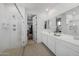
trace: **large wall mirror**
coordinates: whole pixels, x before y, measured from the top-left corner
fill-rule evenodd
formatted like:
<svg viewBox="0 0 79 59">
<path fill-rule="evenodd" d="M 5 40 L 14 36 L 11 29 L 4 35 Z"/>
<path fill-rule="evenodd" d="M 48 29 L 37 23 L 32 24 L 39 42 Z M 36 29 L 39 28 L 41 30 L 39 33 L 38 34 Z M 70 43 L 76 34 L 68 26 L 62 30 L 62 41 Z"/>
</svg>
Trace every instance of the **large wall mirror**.
<svg viewBox="0 0 79 59">
<path fill-rule="evenodd" d="M 56 18 L 56 31 L 57 33 L 61 33 L 61 18 Z"/>
</svg>

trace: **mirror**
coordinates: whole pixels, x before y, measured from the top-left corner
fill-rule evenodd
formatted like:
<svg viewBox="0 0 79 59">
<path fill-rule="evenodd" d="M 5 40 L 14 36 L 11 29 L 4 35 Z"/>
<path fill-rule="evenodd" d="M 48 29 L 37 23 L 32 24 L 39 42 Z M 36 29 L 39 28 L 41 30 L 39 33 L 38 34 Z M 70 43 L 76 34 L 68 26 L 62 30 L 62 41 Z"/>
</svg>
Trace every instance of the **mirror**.
<svg viewBox="0 0 79 59">
<path fill-rule="evenodd" d="M 47 29 L 47 21 L 45 21 L 44 25 L 44 29 Z"/>
<path fill-rule="evenodd" d="M 56 18 L 56 31 L 57 33 L 61 33 L 61 18 Z"/>
<path fill-rule="evenodd" d="M 49 20 L 46 20 L 44 24 L 44 29 L 49 29 Z"/>
</svg>

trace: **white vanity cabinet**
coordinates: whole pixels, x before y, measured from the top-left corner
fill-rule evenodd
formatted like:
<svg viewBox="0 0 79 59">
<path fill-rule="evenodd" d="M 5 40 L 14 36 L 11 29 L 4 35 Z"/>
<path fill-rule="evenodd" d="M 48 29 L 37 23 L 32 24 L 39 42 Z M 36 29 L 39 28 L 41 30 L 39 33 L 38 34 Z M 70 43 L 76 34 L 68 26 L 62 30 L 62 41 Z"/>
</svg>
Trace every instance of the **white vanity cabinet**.
<svg viewBox="0 0 79 59">
<path fill-rule="evenodd" d="M 55 41 L 56 38 L 49 36 L 48 37 L 48 47 L 55 55 L 56 51 L 55 47 L 56 39 Z"/>
<path fill-rule="evenodd" d="M 50 33 L 47 34 L 43 33 L 42 36 L 42 41 L 51 51 L 55 54 L 56 52 L 55 48 L 56 38 L 55 38 L 51 36 L 50 37 Z"/>
<path fill-rule="evenodd" d="M 42 41 L 54 54 L 55 52 L 55 38 L 49 35 L 51 34 L 47 33 L 49 34 L 44 34 L 43 32 L 42 37 Z"/>
<path fill-rule="evenodd" d="M 72 47 L 74 48 L 70 47 L 74 45 L 73 44 L 65 42 L 65 41 L 60 40 L 56 40 L 56 55 L 59 56 L 79 56 L 79 52 L 76 50 L 75 49 L 76 46 Z"/>
<path fill-rule="evenodd" d="M 48 44 L 48 35 L 46 34 L 42 34 L 43 36 L 42 40 L 45 45 L 47 46 Z"/>
<path fill-rule="evenodd" d="M 68 52 L 68 48 L 62 44 L 63 43 L 59 40 L 56 40 L 56 55 L 59 56 L 64 56 L 69 55 L 67 54 L 71 52 Z"/>
<path fill-rule="evenodd" d="M 75 42 L 79 43 L 77 42 L 79 41 L 76 41 L 74 42 L 74 39 L 70 38 L 70 36 L 65 37 L 65 34 L 62 38 L 62 36 L 60 37 L 52 35 L 54 34 L 48 33 L 43 33 L 42 36 L 42 41 L 53 53 L 57 56 L 79 56 L 79 45 L 76 45 Z M 73 41 L 73 42 L 71 41 L 72 39 Z M 67 39 L 66 40 L 66 38 L 67 38 Z"/>
</svg>

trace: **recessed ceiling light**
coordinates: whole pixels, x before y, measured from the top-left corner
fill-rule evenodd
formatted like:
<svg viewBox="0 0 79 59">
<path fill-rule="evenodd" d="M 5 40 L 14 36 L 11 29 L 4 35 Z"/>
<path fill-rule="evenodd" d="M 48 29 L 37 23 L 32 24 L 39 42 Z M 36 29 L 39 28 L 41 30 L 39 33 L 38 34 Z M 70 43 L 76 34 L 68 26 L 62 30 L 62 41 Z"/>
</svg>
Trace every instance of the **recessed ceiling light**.
<svg viewBox="0 0 79 59">
<path fill-rule="evenodd" d="M 47 9 L 44 10 L 49 11 L 48 7 Z"/>
<path fill-rule="evenodd" d="M 55 9 L 51 9 L 48 14 L 49 15 L 56 14 L 54 13 L 58 11 Z"/>
</svg>

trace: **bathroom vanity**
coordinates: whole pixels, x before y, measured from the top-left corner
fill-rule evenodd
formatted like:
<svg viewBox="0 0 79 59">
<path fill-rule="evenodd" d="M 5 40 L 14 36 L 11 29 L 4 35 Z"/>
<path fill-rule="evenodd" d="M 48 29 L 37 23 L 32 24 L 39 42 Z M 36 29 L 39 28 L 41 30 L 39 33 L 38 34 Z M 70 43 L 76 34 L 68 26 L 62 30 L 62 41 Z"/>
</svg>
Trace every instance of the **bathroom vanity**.
<svg viewBox="0 0 79 59">
<path fill-rule="evenodd" d="M 47 30 L 44 30 L 42 33 L 42 37 L 43 35 L 42 40 L 42 41 L 53 53 L 57 56 L 79 56 L 79 40 L 74 39 L 74 37 L 70 35 L 60 34 L 60 36 L 53 35 L 55 34 Z"/>
</svg>

